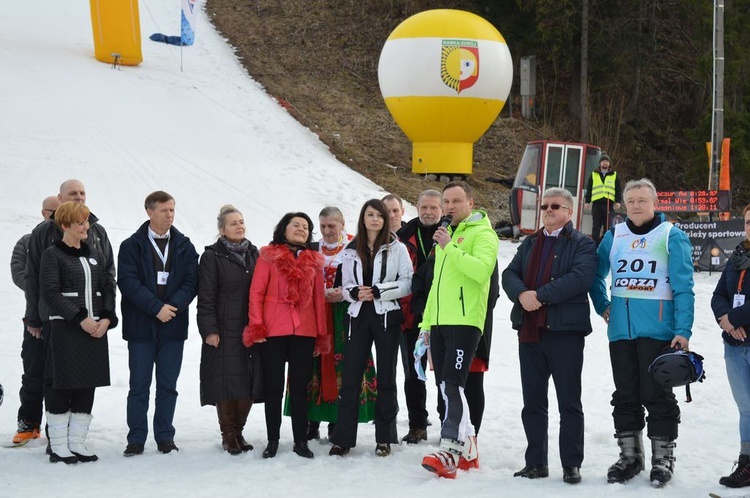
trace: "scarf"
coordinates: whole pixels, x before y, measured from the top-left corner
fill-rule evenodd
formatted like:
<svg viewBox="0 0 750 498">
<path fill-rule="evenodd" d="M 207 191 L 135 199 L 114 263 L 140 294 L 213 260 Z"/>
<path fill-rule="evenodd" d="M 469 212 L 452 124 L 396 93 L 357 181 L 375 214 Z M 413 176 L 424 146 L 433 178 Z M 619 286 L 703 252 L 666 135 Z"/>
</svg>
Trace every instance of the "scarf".
<svg viewBox="0 0 750 498">
<path fill-rule="evenodd" d="M 544 228 L 536 233 L 536 242 L 533 247 L 527 267 L 528 271 L 524 278 L 524 283 L 528 290 L 535 290 L 549 282 L 551 275 L 554 247 L 557 237 L 549 237 L 544 234 Z M 545 328 L 547 311 L 546 306 L 534 311 L 530 312 L 523 310 L 522 324 L 518 340 L 522 343 L 539 343 L 539 330 Z"/>
<path fill-rule="evenodd" d="M 302 252 L 308 248 L 307 246 L 299 245 L 286 241 L 284 244 L 287 248 L 289 250 L 290 250 L 294 258 L 295 258 L 299 257 Z"/>
<path fill-rule="evenodd" d="M 220 239 L 223 244 L 228 250 L 230 254 L 237 258 L 245 267 L 246 265 L 246 255 L 248 251 L 250 244 L 250 240 L 244 239 L 238 243 L 228 241 L 225 237 L 221 237 Z"/>
</svg>

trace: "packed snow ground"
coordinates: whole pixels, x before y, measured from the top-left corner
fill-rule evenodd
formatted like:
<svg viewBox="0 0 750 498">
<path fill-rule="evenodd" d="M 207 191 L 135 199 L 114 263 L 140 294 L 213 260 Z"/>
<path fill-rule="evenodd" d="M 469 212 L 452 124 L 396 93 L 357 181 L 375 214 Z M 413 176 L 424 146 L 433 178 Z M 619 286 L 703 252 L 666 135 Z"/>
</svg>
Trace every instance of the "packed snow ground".
<svg viewBox="0 0 750 498">
<path fill-rule="evenodd" d="M 179 33 L 179 1 L 141 0 L 140 13 L 144 63 L 116 71 L 94 59 L 88 2 L 26 2 L 0 0 L 0 173 L 3 180 L 0 253 L 9 259 L 14 243 L 40 221 L 40 201 L 70 177 L 84 181 L 89 205 L 108 231 L 115 248 L 145 220 L 142 203 L 148 192 L 163 188 L 177 200 L 176 226 L 191 238 L 199 252 L 216 239 L 215 217 L 221 204 L 232 203 L 244 210 L 250 240 L 261 246 L 269 241 L 273 227 L 284 212 L 303 209 L 314 216 L 324 205 L 340 206 L 353 230 L 362 201 L 384 194 L 378 186 L 337 162 L 315 135 L 298 124 L 247 75 L 227 45 L 200 12 L 195 46 L 183 49 L 184 72 L 180 70 L 180 49 L 147 40 L 152 32 Z M 706 356 L 707 382 L 693 388 L 694 403 L 683 404 L 675 478 L 664 490 L 651 490 L 645 473 L 626 485 L 607 485 L 604 474 L 617 455 L 609 406 L 612 384 L 604 322 L 594 316 L 594 333 L 588 338 L 583 378 L 586 421 L 586 458 L 582 469 L 583 483 L 573 487 L 562 482 L 557 441 L 558 419 L 553 388 L 550 392 L 550 478 L 532 481 L 511 477 L 524 463 L 525 440 L 520 420 L 521 400 L 516 337 L 509 324 L 510 303 L 503 297 L 497 302 L 491 371 L 486 376 L 487 407 L 479 440 L 481 469 L 461 474 L 455 481 L 440 480 L 419 467 L 423 454 L 436 448 L 438 435 L 433 378 L 428 381 L 431 426 L 428 443 L 396 447 L 391 458 L 376 458 L 373 427 L 361 425 L 358 447 L 344 458 L 328 458 L 325 442 L 310 445 L 317 458 L 305 461 L 292 453 L 290 422 L 285 418 L 278 458 L 262 460 L 265 432 L 262 405 L 252 408 L 246 434 L 256 450 L 238 457 L 222 453 L 215 409 L 198 405 L 199 336 L 193 320 L 178 388 L 180 393 L 175 420 L 179 453 L 161 455 L 150 440 L 143 456 L 127 459 L 120 456 L 126 442 L 125 407 L 128 381 L 127 350 L 118 328 L 110 333 L 112 386 L 98 389 L 89 444 L 101 457 L 97 463 L 72 466 L 48 464 L 42 439 L 18 449 L 0 448 L 0 496 L 204 496 L 249 494 L 255 496 L 471 496 L 578 497 L 629 496 L 699 497 L 715 491 L 724 496 L 743 496 L 742 490 L 726 490 L 717 484 L 719 476 L 727 474 L 738 453 L 738 416 L 726 379 L 720 335 L 710 312 L 709 299 L 719 275 L 696 274 L 696 325 L 692 348 Z M 21 372 L 20 351 L 24 297 L 12 283 L 7 261 L 0 269 L 0 379 L 6 395 L 0 410 L 0 442 L 9 443 L 15 428 Z M 502 241 L 498 258 L 503 269 L 518 246 Z M 400 393 L 399 433 L 409 430 L 404 402 Z M 409 206 L 407 219 L 416 214 Z"/>
</svg>

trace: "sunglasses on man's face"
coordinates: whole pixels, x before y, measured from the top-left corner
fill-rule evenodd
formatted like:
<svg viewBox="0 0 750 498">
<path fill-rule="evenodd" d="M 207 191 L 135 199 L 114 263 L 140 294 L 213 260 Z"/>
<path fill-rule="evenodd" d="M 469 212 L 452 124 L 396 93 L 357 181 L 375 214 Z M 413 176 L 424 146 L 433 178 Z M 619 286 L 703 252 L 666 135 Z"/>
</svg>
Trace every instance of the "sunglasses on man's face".
<svg viewBox="0 0 750 498">
<path fill-rule="evenodd" d="M 541 210 L 545 211 L 549 208 L 550 208 L 554 211 L 558 210 L 561 208 L 571 209 L 566 206 L 561 205 L 561 204 L 554 203 L 552 204 L 543 204 L 540 206 Z"/>
</svg>

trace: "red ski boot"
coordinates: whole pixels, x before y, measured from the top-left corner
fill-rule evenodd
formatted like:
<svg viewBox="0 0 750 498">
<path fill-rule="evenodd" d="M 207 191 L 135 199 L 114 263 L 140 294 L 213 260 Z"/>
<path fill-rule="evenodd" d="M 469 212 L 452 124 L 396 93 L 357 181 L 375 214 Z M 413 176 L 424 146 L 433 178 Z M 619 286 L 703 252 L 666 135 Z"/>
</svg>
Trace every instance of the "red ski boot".
<svg viewBox="0 0 750 498">
<path fill-rule="evenodd" d="M 465 445 L 465 450 L 458 460 L 457 468 L 461 470 L 466 471 L 473 468 L 478 470 L 479 466 L 478 451 L 476 436 L 469 436 Z"/>
<path fill-rule="evenodd" d="M 424 457 L 422 463 L 423 468 L 438 475 L 440 477 L 452 479 L 456 478 L 457 467 L 457 463 L 463 451 L 464 444 L 458 440 L 441 439 L 440 450 Z"/>
</svg>

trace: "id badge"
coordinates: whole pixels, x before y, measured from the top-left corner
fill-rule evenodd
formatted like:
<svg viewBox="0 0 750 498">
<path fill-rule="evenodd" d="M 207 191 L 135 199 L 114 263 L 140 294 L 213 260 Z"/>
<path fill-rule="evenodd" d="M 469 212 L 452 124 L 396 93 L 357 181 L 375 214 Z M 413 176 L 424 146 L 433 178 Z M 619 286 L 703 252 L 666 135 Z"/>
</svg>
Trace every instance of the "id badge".
<svg viewBox="0 0 750 498">
<path fill-rule="evenodd" d="M 735 308 L 743 306 L 745 302 L 745 295 L 741 294 L 736 294 L 734 295 L 733 304 L 733 308 Z"/>
<path fill-rule="evenodd" d="M 169 276 L 169 272 L 162 271 L 158 271 L 157 274 L 157 284 L 160 285 L 167 285 L 168 278 Z"/>
</svg>

